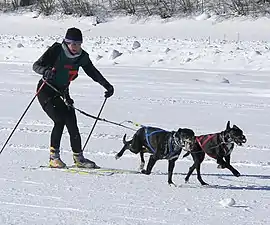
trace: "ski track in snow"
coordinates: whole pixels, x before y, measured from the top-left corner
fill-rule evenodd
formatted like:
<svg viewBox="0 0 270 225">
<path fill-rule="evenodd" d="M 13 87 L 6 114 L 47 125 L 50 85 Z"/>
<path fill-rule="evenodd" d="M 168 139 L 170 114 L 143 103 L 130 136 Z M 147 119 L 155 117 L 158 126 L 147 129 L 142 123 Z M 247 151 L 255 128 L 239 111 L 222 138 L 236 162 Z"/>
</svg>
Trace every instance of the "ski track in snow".
<svg viewBox="0 0 270 225">
<path fill-rule="evenodd" d="M 14 144 L 10 144 L 7 146 L 11 149 L 19 151 L 17 152 L 26 151 L 43 151 L 47 153 L 48 151 L 48 147 L 44 145 L 45 146 L 36 145 L 38 146 L 31 145 L 27 145 L 23 144 L 19 145 Z M 268 162 L 263 161 L 259 162 L 252 162 L 245 160 L 236 160 L 232 159 L 233 166 L 234 165 L 235 165 L 239 167 L 246 167 L 244 166 L 251 167 L 270 168 L 270 163 Z M 114 160 L 115 155 L 117 152 L 112 150 L 108 152 L 101 152 L 93 150 L 91 152 L 92 157 L 93 156 L 100 156 L 108 158 Z M 138 159 L 138 156 L 127 151 L 123 157 L 124 158 L 133 158 Z M 204 160 L 203 164 L 216 164 L 216 163 L 213 159 L 209 158 L 208 158 Z M 181 157 L 179 160 L 186 162 L 189 162 L 190 166 L 193 163 L 192 159 L 186 159 L 182 160 Z M 70 153 L 70 150 L 61 150 L 61 152 Z"/>
<path fill-rule="evenodd" d="M 49 129 L 35 129 L 33 125 L 31 126 L 33 127 L 25 127 L 17 128 L 16 131 L 17 132 L 24 134 L 40 135 L 41 134 L 47 135 L 51 133 L 52 127 L 51 125 L 48 125 Z M 103 133 L 93 133 L 92 137 L 96 139 L 106 139 L 117 140 L 121 142 L 123 135 L 119 134 Z M 256 145 L 250 145 L 248 144 L 243 147 L 239 147 L 241 148 L 250 150 L 255 151 L 261 150 L 262 151 L 270 151 L 270 145 L 260 145 L 254 144 Z M 1 127 L 0 125 L 0 132 L 3 132 L 6 136 L 11 133 L 15 125 L 16 124 L 10 123 L 13 125 L 10 127 Z M 83 126 L 79 128 L 82 130 L 90 130 L 91 126 Z M 81 135 L 86 138 L 89 133 L 85 131 L 86 132 L 81 132 Z M 68 132 L 64 130 L 63 135 L 68 136 Z"/>
</svg>

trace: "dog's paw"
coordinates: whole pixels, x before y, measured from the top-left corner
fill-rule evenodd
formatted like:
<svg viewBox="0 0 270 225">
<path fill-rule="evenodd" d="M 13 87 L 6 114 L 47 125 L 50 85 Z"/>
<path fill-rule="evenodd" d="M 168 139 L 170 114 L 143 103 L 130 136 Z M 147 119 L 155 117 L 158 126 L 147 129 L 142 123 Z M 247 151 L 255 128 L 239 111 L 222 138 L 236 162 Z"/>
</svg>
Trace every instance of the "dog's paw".
<svg viewBox="0 0 270 225">
<path fill-rule="evenodd" d="M 177 187 L 174 183 L 170 177 L 168 180 L 168 182 L 169 186 L 173 187 Z"/>
<path fill-rule="evenodd" d="M 117 160 L 121 157 L 117 154 L 115 156 L 116 161 Z"/>
<path fill-rule="evenodd" d="M 141 163 L 139 169 L 140 171 L 144 170 L 145 163 Z"/>
<path fill-rule="evenodd" d="M 140 173 L 148 175 L 152 172 L 149 172 L 144 169 L 140 171 L 142 172 Z"/>
<path fill-rule="evenodd" d="M 222 165 L 218 165 L 217 167 L 218 169 L 222 169 L 226 168 L 226 167 Z"/>
<path fill-rule="evenodd" d="M 170 187 L 177 187 L 177 185 L 175 183 L 171 182 L 172 183 L 168 183 Z"/>
<path fill-rule="evenodd" d="M 241 175 L 237 170 L 233 172 L 233 175 L 237 177 L 239 177 Z"/>
<path fill-rule="evenodd" d="M 189 181 L 189 177 L 185 177 L 184 181 L 185 179 L 185 183 L 188 183 Z"/>
<path fill-rule="evenodd" d="M 142 169 L 141 172 L 142 174 L 146 174 L 146 170 L 144 169 Z"/>
</svg>

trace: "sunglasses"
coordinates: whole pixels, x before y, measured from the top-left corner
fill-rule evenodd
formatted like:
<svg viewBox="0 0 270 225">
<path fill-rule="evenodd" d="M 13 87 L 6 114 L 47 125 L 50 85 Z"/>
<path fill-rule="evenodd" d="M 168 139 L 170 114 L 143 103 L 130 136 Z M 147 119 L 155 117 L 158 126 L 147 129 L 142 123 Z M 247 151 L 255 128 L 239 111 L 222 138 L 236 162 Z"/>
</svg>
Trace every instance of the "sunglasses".
<svg viewBox="0 0 270 225">
<path fill-rule="evenodd" d="M 75 41 L 67 39 L 64 39 L 64 41 L 68 44 L 77 45 L 81 45 L 82 43 L 82 41 Z"/>
</svg>

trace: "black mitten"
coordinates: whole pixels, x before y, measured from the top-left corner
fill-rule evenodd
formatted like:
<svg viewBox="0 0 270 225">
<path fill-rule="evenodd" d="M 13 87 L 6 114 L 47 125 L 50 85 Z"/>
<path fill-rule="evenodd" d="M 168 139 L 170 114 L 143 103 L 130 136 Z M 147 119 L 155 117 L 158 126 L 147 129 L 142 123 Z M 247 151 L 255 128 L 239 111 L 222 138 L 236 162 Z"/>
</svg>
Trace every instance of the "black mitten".
<svg viewBox="0 0 270 225">
<path fill-rule="evenodd" d="M 105 91 L 104 97 L 107 98 L 111 97 L 114 93 L 114 89 L 112 85 L 108 85 L 108 87 L 106 87 L 107 91 Z"/>
</svg>

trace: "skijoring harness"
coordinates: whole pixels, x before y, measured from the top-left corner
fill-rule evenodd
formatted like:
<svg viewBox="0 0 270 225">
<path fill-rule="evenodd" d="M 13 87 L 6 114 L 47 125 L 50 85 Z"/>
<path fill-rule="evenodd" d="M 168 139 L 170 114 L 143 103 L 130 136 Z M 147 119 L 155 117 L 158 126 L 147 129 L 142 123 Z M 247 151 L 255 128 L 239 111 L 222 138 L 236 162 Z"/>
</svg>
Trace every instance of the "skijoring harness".
<svg viewBox="0 0 270 225">
<path fill-rule="evenodd" d="M 176 132 L 172 131 L 173 132 L 167 131 L 162 129 L 151 132 L 147 129 L 150 127 L 147 127 L 143 126 L 143 127 L 145 130 L 145 138 L 148 146 L 147 147 L 152 151 L 149 153 L 156 153 L 156 149 L 154 149 L 150 142 L 150 137 L 158 133 L 166 133 L 166 135 L 170 135 L 168 139 L 166 140 L 165 145 L 165 150 L 161 155 L 161 159 L 165 159 L 170 160 L 176 158 L 178 158 L 180 154 L 183 147 L 183 142 L 177 137 L 176 136 Z"/>
<path fill-rule="evenodd" d="M 214 133 L 216 134 L 210 134 L 206 135 L 196 136 L 196 140 L 197 142 L 200 146 L 203 151 L 208 155 L 213 158 L 217 158 L 210 154 L 205 151 L 205 145 L 214 138 L 221 139 L 221 142 L 209 148 L 210 149 L 215 148 L 220 146 L 224 152 L 226 157 L 228 155 L 232 152 L 233 148 L 233 141 L 230 137 L 226 142 L 225 139 L 224 134 L 218 133 Z"/>
</svg>

